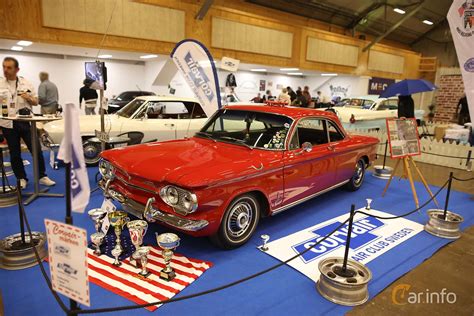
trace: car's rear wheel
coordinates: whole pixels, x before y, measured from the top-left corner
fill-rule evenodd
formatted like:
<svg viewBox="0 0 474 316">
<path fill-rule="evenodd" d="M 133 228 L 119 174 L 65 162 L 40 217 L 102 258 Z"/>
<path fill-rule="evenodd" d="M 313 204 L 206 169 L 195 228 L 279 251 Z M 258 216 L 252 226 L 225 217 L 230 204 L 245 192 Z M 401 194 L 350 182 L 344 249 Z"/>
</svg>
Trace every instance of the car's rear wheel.
<svg viewBox="0 0 474 316">
<path fill-rule="evenodd" d="M 217 246 L 224 249 L 233 249 L 239 247 L 247 242 L 253 234 L 257 226 L 260 217 L 261 209 L 258 199 L 253 194 L 244 194 L 233 200 L 226 210 L 222 220 L 221 224 L 217 233 L 210 237 L 211 241 Z"/>
<path fill-rule="evenodd" d="M 363 182 L 365 175 L 366 164 L 364 160 L 365 159 L 359 159 L 356 164 L 353 176 L 351 178 L 349 181 L 346 186 L 348 190 L 353 191 L 354 191 L 358 190 L 361 186 Z"/>
<path fill-rule="evenodd" d="M 86 165 L 91 166 L 97 165 L 100 159 L 101 145 L 101 144 L 96 142 L 92 142 L 88 140 L 87 140 L 83 142 L 83 148 L 85 160 Z"/>
</svg>

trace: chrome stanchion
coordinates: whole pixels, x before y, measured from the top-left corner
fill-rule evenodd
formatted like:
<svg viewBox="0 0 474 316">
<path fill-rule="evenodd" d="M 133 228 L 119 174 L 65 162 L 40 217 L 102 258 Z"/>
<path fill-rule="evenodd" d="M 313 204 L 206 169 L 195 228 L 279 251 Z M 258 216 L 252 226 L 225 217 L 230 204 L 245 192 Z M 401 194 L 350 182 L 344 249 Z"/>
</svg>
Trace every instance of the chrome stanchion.
<svg viewBox="0 0 474 316">
<path fill-rule="evenodd" d="M 388 139 L 385 143 L 385 148 L 384 152 L 383 165 L 378 165 L 374 166 L 374 171 L 373 176 L 382 179 L 389 179 L 392 172 L 393 172 L 393 168 L 388 166 L 386 166 L 386 161 L 388 146 Z"/>
</svg>

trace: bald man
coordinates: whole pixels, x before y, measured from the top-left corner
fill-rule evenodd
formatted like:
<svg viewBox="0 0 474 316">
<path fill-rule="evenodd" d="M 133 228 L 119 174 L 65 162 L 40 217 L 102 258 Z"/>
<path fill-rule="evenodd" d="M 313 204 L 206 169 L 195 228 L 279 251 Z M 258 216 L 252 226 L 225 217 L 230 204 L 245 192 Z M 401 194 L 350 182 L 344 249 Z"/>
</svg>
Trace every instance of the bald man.
<svg viewBox="0 0 474 316">
<path fill-rule="evenodd" d="M 41 106 L 41 114 L 55 114 L 57 110 L 58 106 L 58 90 L 56 85 L 49 80 L 49 74 L 46 72 L 40 72 L 39 77 L 41 82 L 38 89 L 38 95 L 39 103 Z"/>
</svg>

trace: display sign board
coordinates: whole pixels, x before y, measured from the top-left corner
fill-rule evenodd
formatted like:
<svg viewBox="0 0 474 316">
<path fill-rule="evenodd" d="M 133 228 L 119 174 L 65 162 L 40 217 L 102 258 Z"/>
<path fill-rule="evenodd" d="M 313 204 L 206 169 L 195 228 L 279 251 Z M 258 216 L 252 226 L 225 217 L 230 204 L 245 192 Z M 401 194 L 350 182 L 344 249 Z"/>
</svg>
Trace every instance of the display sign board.
<svg viewBox="0 0 474 316">
<path fill-rule="evenodd" d="M 102 142 L 109 142 L 109 137 L 108 133 L 99 131 L 100 130 L 95 130 L 95 136 Z"/>
<path fill-rule="evenodd" d="M 226 70 L 230 72 L 235 72 L 238 70 L 239 66 L 240 60 L 239 60 L 223 56 L 225 57 L 222 57 L 220 69 Z"/>
<path fill-rule="evenodd" d="M 376 77 L 371 77 L 373 78 L 369 79 L 368 92 L 369 95 L 379 95 L 389 86 L 394 83 L 395 83 L 395 80 L 393 79 L 382 78 Z"/>
<path fill-rule="evenodd" d="M 408 119 L 387 119 L 386 121 L 388 134 L 388 138 L 391 155 L 392 158 L 400 158 L 410 156 L 420 155 L 421 153 L 419 137 L 418 132 L 416 119 L 412 118 Z"/>
<path fill-rule="evenodd" d="M 403 243 L 423 230 L 423 225 L 403 218 L 385 220 L 357 213 L 354 218 L 349 254 L 349 259 L 366 264 Z M 284 261 L 298 253 L 301 253 L 312 246 L 335 229 L 348 218 L 350 214 L 345 214 L 297 232 L 269 243 L 266 253 L 280 260 Z M 297 258 L 287 263 L 292 267 L 314 281 L 318 281 L 320 274 L 318 268 L 318 263 L 328 257 L 343 257 L 347 238 L 348 224 L 345 224 L 327 239 Z M 393 215 L 384 212 L 362 208 L 360 210 L 376 216 L 388 217 Z"/>
<path fill-rule="evenodd" d="M 62 294 L 79 303 L 90 306 L 90 297 L 88 276 L 87 251 L 87 234 L 86 230 L 75 226 L 66 224 L 56 221 L 45 219 L 45 223 L 48 243 L 49 262 L 51 275 L 51 281 L 53 290 Z"/>
</svg>

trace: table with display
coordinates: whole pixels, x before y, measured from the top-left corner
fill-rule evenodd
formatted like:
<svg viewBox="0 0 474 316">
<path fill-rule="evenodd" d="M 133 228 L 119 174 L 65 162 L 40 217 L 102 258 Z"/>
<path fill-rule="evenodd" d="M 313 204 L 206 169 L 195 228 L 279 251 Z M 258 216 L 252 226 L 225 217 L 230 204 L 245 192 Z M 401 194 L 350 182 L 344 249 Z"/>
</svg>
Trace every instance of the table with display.
<svg viewBox="0 0 474 316">
<path fill-rule="evenodd" d="M 38 156 L 40 148 L 38 148 L 39 138 L 37 128 L 37 122 L 48 122 L 52 121 L 61 120 L 61 117 L 51 116 L 16 116 L 14 117 L 3 117 L 3 119 L 20 122 L 29 122 L 30 126 L 32 147 L 32 156 L 34 176 L 34 188 L 33 192 L 21 192 L 25 195 L 28 195 L 28 197 L 24 202 L 25 205 L 27 205 L 39 197 L 64 197 L 64 194 L 52 193 L 48 193 L 49 188 L 40 189 L 39 184 L 39 165 Z"/>
</svg>

